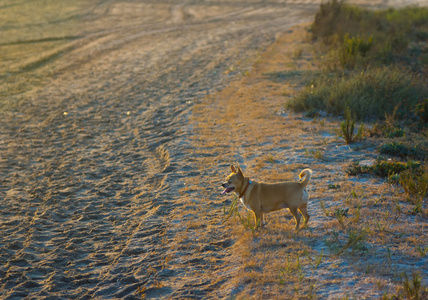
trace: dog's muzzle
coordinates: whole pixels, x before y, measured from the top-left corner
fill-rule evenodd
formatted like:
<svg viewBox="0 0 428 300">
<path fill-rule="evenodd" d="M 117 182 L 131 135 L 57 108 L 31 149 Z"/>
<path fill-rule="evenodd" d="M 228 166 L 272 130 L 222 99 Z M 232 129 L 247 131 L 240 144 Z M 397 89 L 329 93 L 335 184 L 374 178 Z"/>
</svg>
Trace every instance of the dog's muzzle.
<svg viewBox="0 0 428 300">
<path fill-rule="evenodd" d="M 229 184 L 225 183 L 221 185 L 226 189 L 221 193 L 223 195 L 224 194 L 232 192 L 235 188 L 236 187 L 228 187 L 228 185 Z"/>
</svg>

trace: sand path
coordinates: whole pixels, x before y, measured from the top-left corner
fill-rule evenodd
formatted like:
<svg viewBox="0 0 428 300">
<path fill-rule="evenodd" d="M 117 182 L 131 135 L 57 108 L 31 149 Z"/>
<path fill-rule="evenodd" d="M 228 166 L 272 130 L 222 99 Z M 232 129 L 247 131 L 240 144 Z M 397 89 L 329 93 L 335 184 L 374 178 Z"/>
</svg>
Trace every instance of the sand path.
<svg viewBox="0 0 428 300">
<path fill-rule="evenodd" d="M 20 105 L 2 108 L 0 126 L 0 298 L 7 299 L 55 297 L 71 299 L 116 298 L 138 299 L 143 294 L 150 298 L 193 298 L 222 297 L 234 293 L 232 289 L 217 290 L 233 275 L 220 273 L 230 254 L 226 249 L 233 243 L 226 233 L 206 224 L 219 222 L 208 213 L 199 219 L 198 209 L 201 193 L 215 201 L 216 188 L 204 182 L 188 187 L 189 177 L 194 184 L 201 174 L 195 165 L 200 157 L 208 156 L 190 140 L 195 133 L 188 122 L 192 106 L 208 94 L 222 89 L 237 75 L 248 71 L 256 54 L 275 39 L 276 35 L 311 17 L 319 6 L 316 1 L 248 1 L 100 1 L 80 13 L 76 37 L 58 49 L 54 48 L 37 59 L 23 61 L 16 79 L 40 76 L 49 68 L 49 75 L 42 86 L 31 87 L 10 97 L 20 101 Z M 200 276 L 209 272 L 214 276 Z"/>
</svg>

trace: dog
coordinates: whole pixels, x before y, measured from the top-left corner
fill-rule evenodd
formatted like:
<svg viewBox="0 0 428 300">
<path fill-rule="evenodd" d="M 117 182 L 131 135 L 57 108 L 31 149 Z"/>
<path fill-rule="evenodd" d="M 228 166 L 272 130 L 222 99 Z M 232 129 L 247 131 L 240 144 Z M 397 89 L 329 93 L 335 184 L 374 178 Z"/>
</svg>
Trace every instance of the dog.
<svg viewBox="0 0 428 300">
<path fill-rule="evenodd" d="M 226 182 L 221 185 L 226 189 L 220 194 L 225 194 L 233 192 L 237 195 L 246 208 L 254 212 L 256 219 L 256 225 L 264 226 L 263 214 L 282 209 L 288 208 L 294 217 L 296 222 L 295 230 L 299 230 L 300 220 L 298 209 L 304 218 L 304 227 L 308 227 L 308 222 L 310 217 L 307 211 L 307 204 L 309 197 L 306 187 L 311 179 L 312 173 L 312 169 L 305 169 L 299 174 L 299 178 L 305 177 L 303 181 L 297 182 L 292 181 L 276 183 L 267 183 L 251 181 L 248 177 L 245 177 L 240 167 L 231 166 L 231 174 L 226 177 Z"/>
</svg>

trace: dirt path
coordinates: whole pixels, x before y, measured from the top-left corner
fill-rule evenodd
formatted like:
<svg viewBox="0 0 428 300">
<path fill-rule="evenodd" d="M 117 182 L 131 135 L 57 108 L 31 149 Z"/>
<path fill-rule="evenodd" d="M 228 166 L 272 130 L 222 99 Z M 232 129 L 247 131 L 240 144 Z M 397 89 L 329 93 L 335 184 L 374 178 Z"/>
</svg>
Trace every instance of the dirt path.
<svg viewBox="0 0 428 300">
<path fill-rule="evenodd" d="M 10 34 L 1 48 L 50 43 L 43 51 L 4 65 L 8 72 L 2 73 L 0 139 L 0 298 L 8 299 L 53 297 L 70 299 L 115 298 L 139 299 L 143 294 L 148 298 L 218 298 L 236 294 L 235 285 L 229 282 L 236 274 L 230 251 L 235 242 L 219 219 L 219 210 L 222 204 L 217 202 L 217 186 L 223 171 L 230 161 L 242 162 L 242 148 L 235 148 L 236 152 L 213 152 L 206 140 L 197 143 L 199 131 L 190 120 L 192 108 L 209 94 L 222 89 L 238 75 L 251 72 L 252 61 L 278 34 L 311 17 L 319 5 L 312 1 L 249 1 L 99 1 L 92 5 L 74 9 L 75 13 L 49 24 L 38 21 L 39 31 L 30 26 L 23 39 L 14 37 L 14 30 L 20 30 L 20 25 L 4 26 Z M 64 25 L 64 32 L 53 31 L 52 24 Z M 201 157 L 214 164 L 207 169 L 201 164 Z M 199 116 L 200 120 L 212 121 L 210 114 Z M 4 11 L 12 6 L 2 5 L 0 9 Z M 207 123 L 214 132 L 216 124 Z M 34 39 L 34 32 L 41 34 Z"/>
</svg>

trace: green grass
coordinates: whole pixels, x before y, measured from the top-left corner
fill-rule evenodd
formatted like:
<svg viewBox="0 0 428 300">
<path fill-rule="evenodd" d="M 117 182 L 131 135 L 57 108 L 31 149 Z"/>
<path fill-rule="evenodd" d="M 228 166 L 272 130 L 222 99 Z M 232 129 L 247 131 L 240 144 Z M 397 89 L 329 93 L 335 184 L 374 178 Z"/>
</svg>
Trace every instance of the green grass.
<svg viewBox="0 0 428 300">
<path fill-rule="evenodd" d="M 345 67 L 350 68 L 360 65 L 386 64 L 399 62 L 407 64 L 412 64 L 408 59 L 410 54 L 413 60 L 423 60 L 422 50 L 427 48 L 425 43 L 428 39 L 428 8 L 422 7 L 408 7 L 399 9 L 375 10 L 369 10 L 335 0 L 321 4 L 320 11 L 316 14 L 312 29 L 312 39 L 321 41 L 330 47 L 330 51 L 342 52 L 347 49 L 348 58 L 354 57 L 355 59 L 362 58 L 356 65 L 341 64 Z"/>
<path fill-rule="evenodd" d="M 325 111 L 331 114 L 341 116 L 348 106 L 358 120 L 385 119 L 385 114 L 391 114 L 398 107 L 396 116 L 400 119 L 419 118 L 423 126 L 427 123 L 428 81 L 423 72 L 426 60 L 428 33 L 428 7 L 413 7 L 373 11 L 334 0 L 321 4 L 311 29 L 314 47 L 321 58 L 319 63 L 326 71 L 314 79 L 288 103 L 288 107 L 296 111 Z"/>
<path fill-rule="evenodd" d="M 378 68 L 370 68 L 360 72 L 346 73 L 324 74 L 313 81 L 308 85 L 294 98 L 288 102 L 288 107 L 296 111 L 309 111 L 314 109 L 326 111 L 328 113 L 341 116 L 348 107 L 353 113 L 357 120 L 374 119 L 384 119 L 386 114 L 391 114 L 398 105 L 397 117 L 402 118 L 414 115 L 415 108 L 428 96 L 428 89 L 425 81 L 419 76 L 408 71 L 404 71 L 394 67 L 380 67 Z"/>
</svg>

